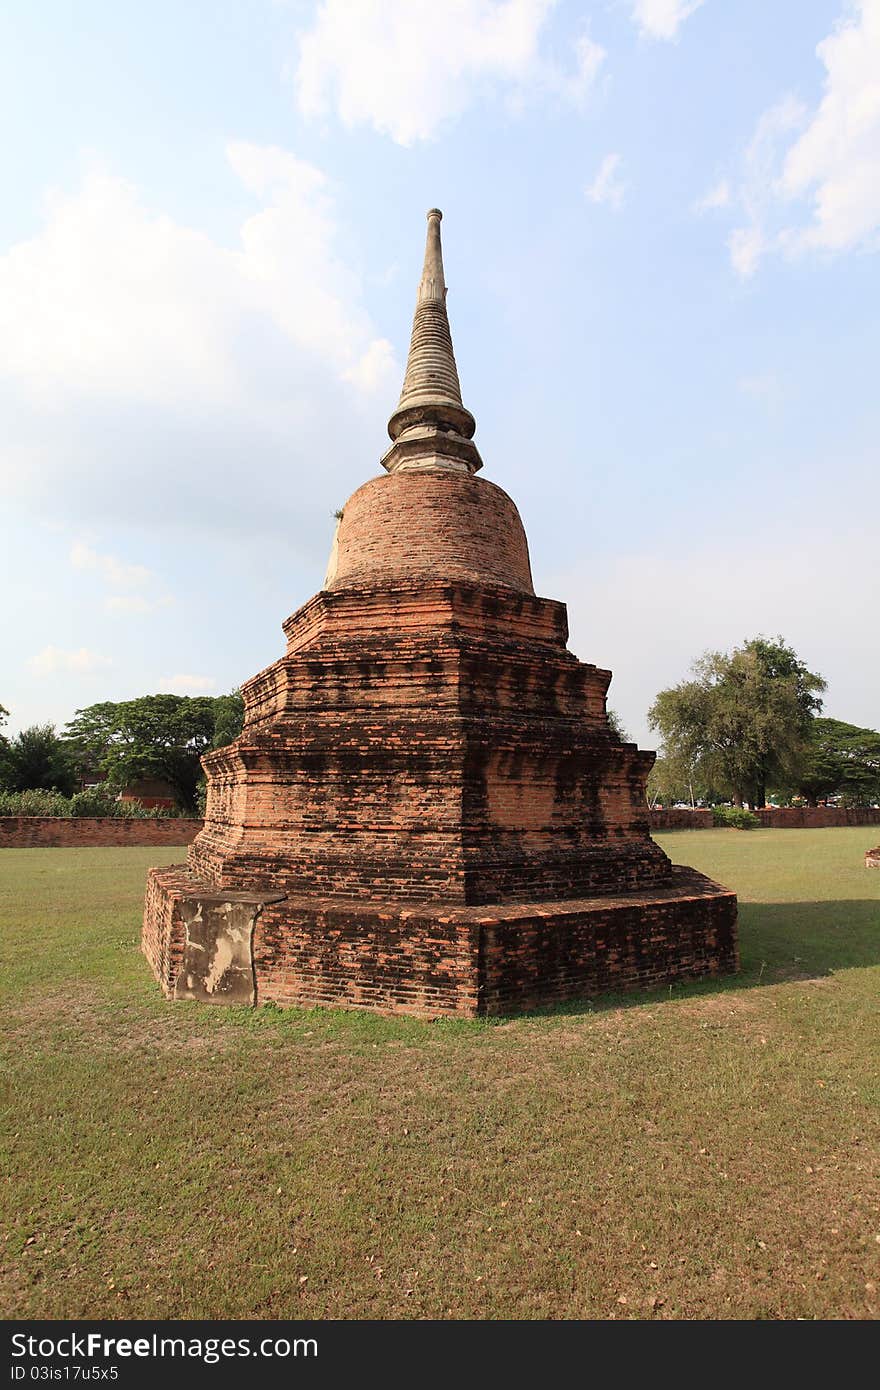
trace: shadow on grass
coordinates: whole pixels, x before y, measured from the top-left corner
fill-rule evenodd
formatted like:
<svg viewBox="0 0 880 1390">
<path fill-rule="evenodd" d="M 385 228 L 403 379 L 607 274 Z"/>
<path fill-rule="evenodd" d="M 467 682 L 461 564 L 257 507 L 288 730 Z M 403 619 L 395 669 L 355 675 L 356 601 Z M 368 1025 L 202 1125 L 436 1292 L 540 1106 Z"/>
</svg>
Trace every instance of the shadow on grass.
<svg viewBox="0 0 880 1390">
<path fill-rule="evenodd" d="M 669 998 L 686 998 L 761 987 L 792 981 L 825 978 L 840 970 L 880 965 L 880 899 L 811 902 L 761 903 L 739 903 L 740 972 L 734 974 L 677 982 L 654 990 L 604 994 L 578 1000 L 570 1000 L 524 1013 L 506 1015 L 495 1020 L 507 1022 L 528 1018 L 572 1016 L 623 1008 L 636 1008 Z"/>
</svg>

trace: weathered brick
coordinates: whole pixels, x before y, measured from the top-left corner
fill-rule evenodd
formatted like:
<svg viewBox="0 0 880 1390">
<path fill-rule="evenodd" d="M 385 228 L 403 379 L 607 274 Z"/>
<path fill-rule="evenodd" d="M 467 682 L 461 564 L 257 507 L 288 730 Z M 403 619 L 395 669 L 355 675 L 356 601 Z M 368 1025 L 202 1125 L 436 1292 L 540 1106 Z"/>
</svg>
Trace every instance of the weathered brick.
<svg viewBox="0 0 880 1390">
<path fill-rule="evenodd" d="M 154 871 L 145 927 L 149 955 L 167 991 L 173 993 L 181 930 L 172 901 L 202 893 L 282 893 L 286 899 L 261 913 L 253 933 L 257 998 L 282 1003 L 332 1003 L 434 1014 L 519 1008 L 607 988 L 627 988 L 735 967 L 735 898 L 693 875 L 685 882 L 650 836 L 644 787 L 654 756 L 620 740 L 608 724 L 605 701 L 611 674 L 569 654 L 564 604 L 535 597 L 523 568 L 516 588 L 482 572 L 477 555 L 466 578 L 421 574 L 417 545 L 387 544 L 396 570 L 372 583 L 342 584 L 316 596 L 285 622 L 286 656 L 244 685 L 245 725 L 239 740 L 203 759 L 209 785 L 206 825 L 191 847 L 186 872 Z M 433 486 L 435 513 L 455 490 L 440 469 L 376 479 L 376 488 L 393 487 L 396 514 L 404 526 L 406 490 L 417 492 L 419 508 Z M 466 514 L 468 538 L 483 524 L 489 550 L 499 490 L 468 476 L 468 512 L 454 508 L 447 521 L 451 537 Z M 488 907 L 508 915 L 503 930 L 468 912 Z"/>
</svg>

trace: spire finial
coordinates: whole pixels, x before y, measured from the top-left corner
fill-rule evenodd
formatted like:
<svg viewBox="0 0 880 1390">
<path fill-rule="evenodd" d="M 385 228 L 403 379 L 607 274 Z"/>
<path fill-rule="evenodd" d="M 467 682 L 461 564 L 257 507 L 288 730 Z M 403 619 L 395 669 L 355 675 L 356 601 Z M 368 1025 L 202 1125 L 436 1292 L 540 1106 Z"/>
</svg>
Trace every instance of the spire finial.
<svg viewBox="0 0 880 1390">
<path fill-rule="evenodd" d="M 406 371 L 400 399 L 387 427 L 393 443 L 381 461 L 389 473 L 404 467 L 442 466 L 474 472 L 483 465 L 472 439 L 476 426 L 472 415 L 463 405 L 446 309 L 446 293 L 440 231 L 442 212 L 434 207 L 427 212 L 427 237 L 422 277 L 419 285 Z"/>
<path fill-rule="evenodd" d="M 443 213 L 438 209 L 429 209 L 427 215 L 428 229 L 422 279 L 419 286 L 417 300 L 418 304 L 438 301 L 444 304 L 447 292 L 444 277 L 440 228 Z"/>
</svg>

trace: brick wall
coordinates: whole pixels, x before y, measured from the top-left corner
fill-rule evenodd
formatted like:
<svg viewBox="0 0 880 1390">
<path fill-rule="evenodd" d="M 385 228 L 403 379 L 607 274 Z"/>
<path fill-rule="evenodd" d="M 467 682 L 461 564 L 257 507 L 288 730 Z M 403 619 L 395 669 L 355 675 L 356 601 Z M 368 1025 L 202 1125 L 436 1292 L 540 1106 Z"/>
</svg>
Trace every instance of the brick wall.
<svg viewBox="0 0 880 1390">
<path fill-rule="evenodd" d="M 817 828 L 855 826 L 880 824 L 880 808 L 866 808 L 802 807 L 798 808 L 768 808 L 754 812 L 764 828 Z M 671 809 L 665 810 L 653 810 L 649 814 L 651 832 L 661 832 L 675 830 L 713 828 L 712 810 L 698 809 Z"/>
<path fill-rule="evenodd" d="M 672 830 L 712 828 L 713 823 L 712 810 L 667 808 L 649 811 L 649 822 L 652 833 Z"/>
<path fill-rule="evenodd" d="M 565 902 L 434 911 L 416 906 L 402 912 L 389 905 L 317 904 L 300 898 L 266 908 L 258 920 L 254 938 L 254 963 L 258 1003 L 360 1007 L 426 1016 L 514 1013 L 607 992 L 650 988 L 673 981 L 736 971 L 736 897 L 692 870 L 676 868 L 669 888 L 632 897 Z"/>
<path fill-rule="evenodd" d="M 841 808 L 821 807 L 776 808 L 764 809 L 755 812 L 763 826 L 770 828 L 814 828 L 856 826 L 880 824 L 880 808 Z"/>
<path fill-rule="evenodd" d="M 203 822 L 199 819 L 174 818 L 160 819 L 88 818 L 66 817 L 0 817 L 0 848 L 62 847 L 165 846 L 189 845 L 201 829 Z"/>
</svg>

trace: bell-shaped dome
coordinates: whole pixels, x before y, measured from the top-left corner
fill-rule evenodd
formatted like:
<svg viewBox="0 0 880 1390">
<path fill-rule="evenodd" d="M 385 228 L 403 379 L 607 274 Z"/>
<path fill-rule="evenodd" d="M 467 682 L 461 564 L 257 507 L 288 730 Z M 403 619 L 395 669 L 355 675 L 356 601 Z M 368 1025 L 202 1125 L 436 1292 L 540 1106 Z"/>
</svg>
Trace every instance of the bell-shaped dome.
<svg viewBox="0 0 880 1390">
<path fill-rule="evenodd" d="M 511 498 L 497 485 L 474 477 L 470 472 L 440 467 L 424 467 L 402 470 L 374 478 L 357 490 L 345 505 L 338 528 L 331 565 L 323 587 L 330 590 L 387 584 L 415 579 L 436 580 L 448 579 L 505 586 L 527 594 L 534 594 L 525 532 L 517 509 Z"/>
</svg>

